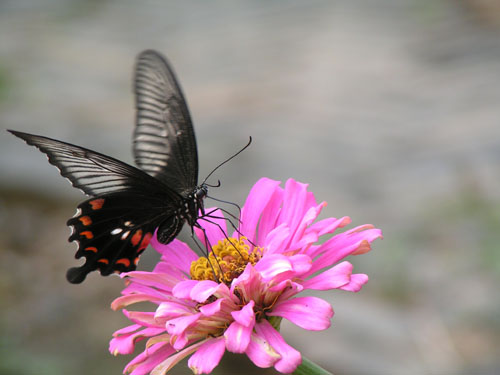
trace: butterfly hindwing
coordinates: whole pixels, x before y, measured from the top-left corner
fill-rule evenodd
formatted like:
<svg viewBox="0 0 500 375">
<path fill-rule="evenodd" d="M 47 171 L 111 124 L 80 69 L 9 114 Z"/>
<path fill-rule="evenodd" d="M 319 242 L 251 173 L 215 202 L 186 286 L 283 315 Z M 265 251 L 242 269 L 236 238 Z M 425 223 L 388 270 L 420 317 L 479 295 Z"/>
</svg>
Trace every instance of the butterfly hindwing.
<svg viewBox="0 0 500 375">
<path fill-rule="evenodd" d="M 83 281 L 88 273 L 98 269 L 103 276 L 116 272 L 127 272 L 135 269 L 140 255 L 148 245 L 156 227 L 165 219 L 162 214 L 161 202 L 146 201 L 128 193 L 113 193 L 103 196 L 89 199 L 79 205 L 77 215 L 69 220 L 67 224 L 73 228 L 69 241 L 76 241 L 79 246 L 74 258 L 86 257 L 86 261 L 82 266 L 68 269 L 67 277 L 70 282 L 79 283 Z"/>
<path fill-rule="evenodd" d="M 197 186 L 198 172 L 198 161 L 196 141 L 188 107 L 174 73 L 167 61 L 162 55 L 152 50 L 146 50 L 137 57 L 134 78 L 134 88 L 136 103 L 136 124 L 133 141 L 133 151 L 136 164 L 143 170 L 167 184 L 179 193 L 193 190 Z"/>
</svg>

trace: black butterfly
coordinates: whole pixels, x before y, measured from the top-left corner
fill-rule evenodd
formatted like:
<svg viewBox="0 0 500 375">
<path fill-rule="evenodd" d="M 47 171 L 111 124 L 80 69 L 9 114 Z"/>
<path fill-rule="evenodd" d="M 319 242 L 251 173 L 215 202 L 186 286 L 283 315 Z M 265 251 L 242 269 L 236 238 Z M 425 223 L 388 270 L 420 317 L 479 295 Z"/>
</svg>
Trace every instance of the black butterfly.
<svg viewBox="0 0 500 375">
<path fill-rule="evenodd" d="M 198 185 L 198 161 L 196 141 L 188 107 L 173 71 L 165 58 L 156 51 L 146 50 L 138 56 L 135 68 L 134 87 L 136 106 L 136 125 L 133 137 L 133 153 L 139 169 L 106 155 L 64 142 L 45 137 L 9 130 L 13 134 L 47 154 L 49 162 L 58 168 L 62 176 L 68 178 L 72 185 L 92 197 L 79 205 L 77 214 L 66 223 L 74 229 L 68 240 L 79 242 L 75 258 L 85 257 L 87 261 L 81 266 L 68 269 L 67 278 L 70 283 L 81 283 L 88 273 L 98 269 L 102 275 L 135 270 L 140 254 L 145 250 L 157 227 L 158 240 L 162 243 L 169 243 L 178 235 L 185 221 L 192 228 L 198 226 L 197 220 L 205 215 L 204 202 L 208 189 L 204 182 Z"/>
</svg>

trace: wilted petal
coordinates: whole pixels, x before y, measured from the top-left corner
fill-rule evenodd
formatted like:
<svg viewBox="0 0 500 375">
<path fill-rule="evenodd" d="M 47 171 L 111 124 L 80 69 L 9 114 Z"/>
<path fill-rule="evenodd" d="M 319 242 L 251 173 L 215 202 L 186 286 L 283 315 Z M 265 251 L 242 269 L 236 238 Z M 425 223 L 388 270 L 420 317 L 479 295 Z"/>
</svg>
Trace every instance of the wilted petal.
<svg viewBox="0 0 500 375">
<path fill-rule="evenodd" d="M 211 373 L 214 368 L 218 365 L 225 351 L 225 344 L 224 340 L 221 336 L 220 338 L 212 339 L 205 341 L 190 358 L 188 362 L 188 365 L 192 371 L 196 374 L 206 374 Z"/>
<path fill-rule="evenodd" d="M 293 323 L 302 328 L 310 330 L 324 330 L 330 326 L 330 320 L 333 315 L 333 310 L 330 304 L 320 298 L 309 296 L 311 297 L 299 297 L 292 299 L 278 302 L 271 312 L 268 312 L 267 315 L 272 316 L 280 316 L 289 320 Z"/>
</svg>

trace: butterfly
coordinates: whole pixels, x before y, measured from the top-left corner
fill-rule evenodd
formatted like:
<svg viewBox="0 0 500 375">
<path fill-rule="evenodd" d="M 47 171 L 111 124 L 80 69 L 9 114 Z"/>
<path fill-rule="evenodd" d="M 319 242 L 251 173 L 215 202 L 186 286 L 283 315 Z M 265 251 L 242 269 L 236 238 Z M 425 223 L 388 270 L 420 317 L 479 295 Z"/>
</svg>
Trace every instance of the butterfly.
<svg viewBox="0 0 500 375">
<path fill-rule="evenodd" d="M 196 140 L 190 114 L 180 86 L 166 58 L 154 50 L 146 50 L 137 56 L 134 75 L 134 87 L 136 111 L 136 124 L 133 136 L 133 155 L 138 168 L 103 154 L 79 146 L 42 136 L 9 130 L 13 134 L 46 154 L 50 163 L 58 168 L 61 175 L 91 198 L 78 205 L 77 214 L 66 223 L 73 229 L 69 241 L 77 241 L 78 247 L 75 258 L 86 257 L 83 265 L 69 269 L 66 276 L 70 283 L 81 283 L 91 271 L 98 270 L 104 276 L 114 273 L 120 273 L 134 270 L 141 254 L 148 245 L 156 230 L 158 242 L 165 244 L 171 242 L 180 232 L 186 221 L 191 228 L 200 227 L 197 220 L 205 216 L 204 203 L 209 188 L 205 182 L 198 184 L 198 160 Z"/>
</svg>

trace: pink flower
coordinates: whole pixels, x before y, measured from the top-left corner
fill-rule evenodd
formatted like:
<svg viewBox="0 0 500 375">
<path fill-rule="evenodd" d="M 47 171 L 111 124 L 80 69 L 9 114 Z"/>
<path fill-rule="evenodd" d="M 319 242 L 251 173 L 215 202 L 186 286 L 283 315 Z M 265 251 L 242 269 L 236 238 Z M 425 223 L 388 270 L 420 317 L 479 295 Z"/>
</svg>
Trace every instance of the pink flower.
<svg viewBox="0 0 500 375">
<path fill-rule="evenodd" d="M 289 179 L 283 189 L 278 181 L 263 178 L 254 185 L 242 210 L 239 229 L 230 238 L 226 238 L 227 227 L 220 211 L 215 211 L 210 215 L 222 218 L 208 218 L 211 222 L 200 220 L 205 232 L 196 230 L 201 243 L 213 245 L 209 258 L 199 257 L 183 242 L 175 240 L 166 246 L 153 239 L 151 243 L 162 255 L 161 260 L 152 272 L 131 272 L 126 275 L 127 286 L 112 304 L 114 310 L 139 302 L 151 302 L 157 306 L 155 312 L 122 311 L 134 324 L 116 332 L 110 343 L 110 351 L 114 354 L 131 354 L 137 342 L 145 340 L 145 350 L 126 366 L 125 373 L 136 375 L 149 374 L 164 374 L 185 357 L 191 355 L 188 364 L 195 374 L 209 374 L 218 364 L 226 350 L 236 353 L 245 353 L 258 367 L 272 367 L 282 373 L 292 373 L 301 362 L 301 353 L 287 344 L 279 332 L 280 321 L 284 318 L 307 330 L 323 330 L 328 328 L 334 312 L 329 303 L 317 297 L 296 297 L 299 293 L 307 289 L 318 290 L 338 289 L 356 292 L 369 280 L 366 274 L 352 274 L 352 265 L 343 258 L 369 251 L 371 242 L 383 235 L 371 225 L 363 225 L 333 236 L 319 244 L 320 237 L 332 233 L 350 223 L 349 217 L 316 220 L 326 202 L 317 204 L 313 194 L 307 191 L 307 185 Z"/>
</svg>

